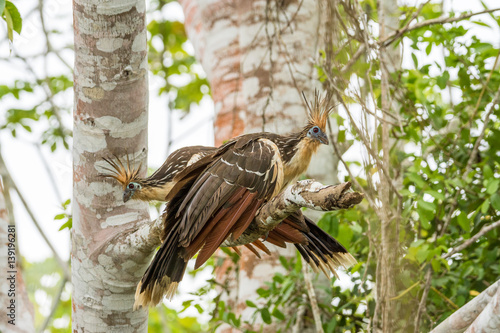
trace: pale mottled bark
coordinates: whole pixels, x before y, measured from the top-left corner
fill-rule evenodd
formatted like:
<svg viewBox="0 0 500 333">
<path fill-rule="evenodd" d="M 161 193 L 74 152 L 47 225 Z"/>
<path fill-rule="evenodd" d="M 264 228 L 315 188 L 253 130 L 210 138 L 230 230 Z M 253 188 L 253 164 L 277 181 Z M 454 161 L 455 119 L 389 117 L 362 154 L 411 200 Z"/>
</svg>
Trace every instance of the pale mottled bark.
<svg viewBox="0 0 500 333">
<path fill-rule="evenodd" d="M 18 263 L 21 258 L 15 255 L 16 240 L 18 231 L 10 222 L 3 191 L 2 183 L 0 181 L 0 332 L 25 333 L 30 333 L 34 332 L 34 311 L 33 306 L 28 298 L 26 287 L 22 279 L 21 268 Z M 11 265 L 13 255 L 16 262 Z M 14 251 L 9 254 L 9 250 Z"/>
<path fill-rule="evenodd" d="M 430 332 L 433 333 L 462 333 L 468 329 L 472 332 L 492 332 L 494 331 L 480 330 L 480 326 L 485 325 L 492 324 L 496 321 L 496 332 L 500 331 L 500 326 L 498 322 L 500 315 L 498 305 L 500 292 L 500 281 L 497 281 L 472 300 L 460 308 Z M 490 311 L 495 309 L 493 298 L 496 298 L 496 313 L 484 311 L 488 306 Z M 484 316 L 483 311 L 486 315 L 490 315 L 490 317 Z"/>
<path fill-rule="evenodd" d="M 500 331 L 500 288 L 497 288 L 496 293 L 492 297 L 492 298 L 483 310 L 466 331 L 466 333 L 495 333 Z"/>
<path fill-rule="evenodd" d="M 147 146 L 147 100 L 148 96 L 146 46 L 145 0 L 110 0 L 105 2 L 97 0 L 74 0 L 75 62 L 74 90 L 75 94 L 74 119 L 74 184 L 72 246 L 73 332 L 147 332 L 147 309 L 132 311 L 135 289 L 152 255 L 150 239 L 147 233 L 130 234 L 149 221 L 147 204 L 136 201 L 124 204 L 122 200 L 121 189 L 116 183 L 100 176 L 103 157 L 110 157 L 114 154 L 124 160 L 127 153 L 132 163 L 145 165 Z"/>
<path fill-rule="evenodd" d="M 306 123 L 306 109 L 300 93 L 312 97 L 314 88 L 319 86 L 314 65 L 323 41 L 320 2 L 312 0 L 296 1 L 266 1 L 180 0 L 186 16 L 185 24 L 188 35 L 194 46 L 196 54 L 206 72 L 211 85 L 216 114 L 215 129 L 215 144 L 244 133 L 264 131 L 283 133 L 298 129 Z M 278 255 L 295 255 L 295 248 L 283 251 L 273 250 L 275 259 L 266 258 L 258 262 L 245 254 L 240 261 L 239 277 L 228 276 L 225 270 L 220 270 L 219 279 L 228 277 L 231 293 L 228 298 L 245 321 L 253 315 L 253 309 L 246 307 L 245 300 L 251 300 L 259 304 L 255 290 L 282 268 L 277 259 Z M 327 161 L 313 158 L 308 175 L 323 181 L 336 170 L 337 163 L 327 146 L 317 153 L 326 157 Z M 330 177 L 329 182 L 336 182 L 336 177 Z M 266 327 L 273 332 L 276 327 Z M 219 331 L 231 331 L 228 327 Z"/>
</svg>

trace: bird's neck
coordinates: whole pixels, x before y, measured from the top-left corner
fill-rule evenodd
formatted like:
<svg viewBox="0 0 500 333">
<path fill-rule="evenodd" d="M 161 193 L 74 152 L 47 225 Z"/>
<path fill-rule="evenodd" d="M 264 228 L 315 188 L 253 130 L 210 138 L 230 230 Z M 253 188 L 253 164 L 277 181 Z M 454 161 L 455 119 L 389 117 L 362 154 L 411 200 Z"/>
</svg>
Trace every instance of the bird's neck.
<svg viewBox="0 0 500 333">
<path fill-rule="evenodd" d="M 284 138 L 283 144 L 279 146 L 284 164 L 284 181 L 283 186 L 286 186 L 296 179 L 307 170 L 312 156 L 317 150 L 320 144 L 317 140 L 313 140 L 305 136 L 303 132 L 296 133 Z"/>
<path fill-rule="evenodd" d="M 163 182 L 159 183 L 157 182 L 153 183 L 148 181 L 148 178 L 140 182 L 142 188 L 135 193 L 133 198 L 138 200 L 145 201 L 165 201 L 165 198 L 170 191 L 172 187 L 172 182 Z"/>
</svg>

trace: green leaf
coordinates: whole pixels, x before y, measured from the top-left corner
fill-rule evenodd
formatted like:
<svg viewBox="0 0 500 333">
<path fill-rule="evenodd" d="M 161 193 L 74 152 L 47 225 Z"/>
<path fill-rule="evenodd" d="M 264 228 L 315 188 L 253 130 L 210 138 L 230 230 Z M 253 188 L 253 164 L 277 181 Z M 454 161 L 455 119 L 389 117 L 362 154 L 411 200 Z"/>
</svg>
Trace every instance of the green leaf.
<svg viewBox="0 0 500 333">
<path fill-rule="evenodd" d="M 496 193 L 492 195 L 490 199 L 491 201 L 491 205 L 498 211 L 500 211 L 500 195 L 497 193 Z"/>
<path fill-rule="evenodd" d="M 481 206 L 481 212 L 484 214 L 486 214 L 490 206 L 490 199 L 486 199 Z"/>
<path fill-rule="evenodd" d="M 343 143 L 341 142 L 345 142 L 345 130 L 341 130 L 338 132 L 337 141 Z"/>
<path fill-rule="evenodd" d="M 496 193 L 499 187 L 500 183 L 500 179 L 493 179 L 489 181 L 486 190 L 486 192 L 491 195 L 494 193 Z"/>
<path fill-rule="evenodd" d="M 480 26 L 484 26 L 490 28 L 491 28 L 487 23 L 480 21 L 470 21 L 473 23 Z"/>
<path fill-rule="evenodd" d="M 66 228 L 71 229 L 72 227 L 72 219 L 68 219 L 68 221 L 62 225 L 59 229 L 59 231 L 60 231 Z"/>
<path fill-rule="evenodd" d="M 440 270 L 441 263 L 440 259 L 437 259 L 435 258 L 431 260 L 431 264 L 434 271 L 435 272 L 439 272 Z"/>
<path fill-rule="evenodd" d="M 256 304 L 249 300 L 246 300 L 246 305 L 249 307 L 255 308 L 257 307 Z"/>
<path fill-rule="evenodd" d="M 448 71 L 444 71 L 442 75 L 437 78 L 436 82 L 439 87 L 439 88 L 444 89 L 446 88 L 447 83 L 449 80 L 450 76 Z"/>
<path fill-rule="evenodd" d="M 349 248 L 353 236 L 353 232 L 349 226 L 345 223 L 339 225 L 339 232 L 336 238 L 344 247 Z"/>
<path fill-rule="evenodd" d="M 483 168 L 483 175 L 485 179 L 488 179 L 493 177 L 493 172 L 491 168 L 488 164 L 484 164 L 486 165 Z"/>
<path fill-rule="evenodd" d="M 420 263 L 424 262 L 428 255 L 430 251 L 428 249 L 428 244 L 424 244 L 423 246 L 418 249 L 416 254 L 415 256 L 419 263 Z"/>
<path fill-rule="evenodd" d="M 463 230 L 468 233 L 470 232 L 470 222 L 467 217 L 467 216 L 468 215 L 463 212 L 462 211 L 458 217 L 457 216 L 458 223 Z"/>
<path fill-rule="evenodd" d="M 3 14 L 5 7 L 6 1 L 4 0 L 0 0 L 0 16 L 3 16 Z"/>
<path fill-rule="evenodd" d="M 66 217 L 66 214 L 64 213 L 63 213 L 56 215 L 54 218 L 54 220 L 60 220 Z"/>
<path fill-rule="evenodd" d="M 204 311 L 202 307 L 198 304 L 194 304 L 196 305 L 194 306 L 197 310 L 199 314 L 202 314 Z"/>
<path fill-rule="evenodd" d="M 445 198 L 444 194 L 433 190 L 429 190 L 425 192 L 431 195 L 435 198 L 439 200 L 444 200 Z"/>
<path fill-rule="evenodd" d="M 419 200 L 418 201 L 418 207 L 431 212 L 435 210 L 436 209 L 436 205 L 433 203 L 425 201 L 421 199 Z"/>
<path fill-rule="evenodd" d="M 280 320 L 285 320 L 285 317 L 283 313 L 276 308 L 275 307 L 272 313 L 272 315 Z"/>
<path fill-rule="evenodd" d="M 6 17 L 6 21 L 8 26 L 9 34 L 9 38 L 12 42 L 13 39 L 12 30 L 17 32 L 19 34 L 21 33 L 22 27 L 22 19 L 19 12 L 17 8 L 12 2 L 6 0 L 5 4 L 5 8 L 4 12 Z"/>
<path fill-rule="evenodd" d="M 416 55 L 413 53 L 411 54 L 415 68 L 416 69 L 418 69 L 418 61 Z"/>
<path fill-rule="evenodd" d="M 423 180 L 421 176 L 416 173 L 408 173 L 407 176 L 408 179 L 416 184 L 419 188 L 423 188 L 426 184 L 424 180 Z"/>
<path fill-rule="evenodd" d="M 11 42 L 13 41 L 13 26 L 14 26 L 12 18 L 9 11 L 6 8 L 4 11 L 5 19 L 7 26 L 8 37 Z"/>
<path fill-rule="evenodd" d="M 262 308 L 260 312 L 261 312 L 261 316 L 263 320 L 266 324 L 271 324 L 272 320 L 271 321 L 271 316 L 269 310 L 266 308 Z"/>
</svg>

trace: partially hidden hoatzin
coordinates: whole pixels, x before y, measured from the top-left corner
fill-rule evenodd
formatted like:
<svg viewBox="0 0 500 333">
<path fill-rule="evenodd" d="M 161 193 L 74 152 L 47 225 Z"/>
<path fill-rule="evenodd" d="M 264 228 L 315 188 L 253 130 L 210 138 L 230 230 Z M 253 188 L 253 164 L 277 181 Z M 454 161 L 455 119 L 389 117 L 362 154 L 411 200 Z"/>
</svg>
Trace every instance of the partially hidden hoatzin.
<svg viewBox="0 0 500 333">
<path fill-rule="evenodd" d="M 161 238 L 162 244 L 137 287 L 134 308 L 158 304 L 164 296 L 172 298 L 184 274 L 188 261 L 197 254 L 195 269 L 199 268 L 229 237 L 234 240 L 241 236 L 253 220 L 261 206 L 280 192 L 306 170 L 313 155 L 321 144 L 328 144 L 325 128 L 330 109 L 325 100 L 320 101 L 317 96 L 309 111 L 309 121 L 302 131 L 286 135 L 280 135 L 264 132 L 239 136 L 217 148 L 199 146 L 182 148 L 172 153 L 161 167 L 148 178 L 139 178 L 137 169 L 106 159 L 113 169 L 110 175 L 124 185 L 123 199 L 156 200 L 168 202 L 164 216 L 164 228 Z M 286 247 L 286 243 L 294 244 L 302 256 L 316 272 L 320 269 L 328 276 L 327 271 L 337 275 L 335 270 L 341 266 L 346 268 L 357 262 L 343 246 L 299 211 L 291 215 L 266 235 L 261 235 L 263 240 L 281 247 Z M 252 245 L 270 254 L 269 250 L 259 239 L 245 246 L 261 257 Z"/>
</svg>

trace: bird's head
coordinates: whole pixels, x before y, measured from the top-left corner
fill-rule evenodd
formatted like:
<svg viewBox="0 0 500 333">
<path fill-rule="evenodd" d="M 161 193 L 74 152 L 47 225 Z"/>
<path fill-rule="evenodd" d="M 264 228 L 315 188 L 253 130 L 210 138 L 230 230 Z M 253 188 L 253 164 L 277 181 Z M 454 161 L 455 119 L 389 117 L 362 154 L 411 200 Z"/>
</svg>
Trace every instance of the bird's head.
<svg viewBox="0 0 500 333">
<path fill-rule="evenodd" d="M 116 180 L 122 185 L 123 189 L 123 201 L 126 202 L 129 200 L 134 198 L 134 196 L 139 197 L 143 186 L 143 179 L 139 177 L 139 173 L 141 166 L 140 164 L 137 168 L 131 168 L 130 163 L 127 156 L 127 160 L 126 167 L 119 158 L 115 156 L 117 162 L 107 158 L 103 158 L 112 168 L 103 168 L 111 173 L 107 174 L 103 174 L 104 177 L 114 178 Z"/>
<path fill-rule="evenodd" d="M 308 108 L 308 123 L 303 130 L 305 137 L 309 138 L 314 142 L 328 145 L 329 141 L 326 132 L 326 127 L 328 118 L 333 108 L 330 104 L 329 99 L 325 96 L 324 98 L 320 98 L 318 91 L 315 91 L 315 97 L 313 103 L 311 104 L 306 100 L 304 95 L 305 102 Z"/>
</svg>

